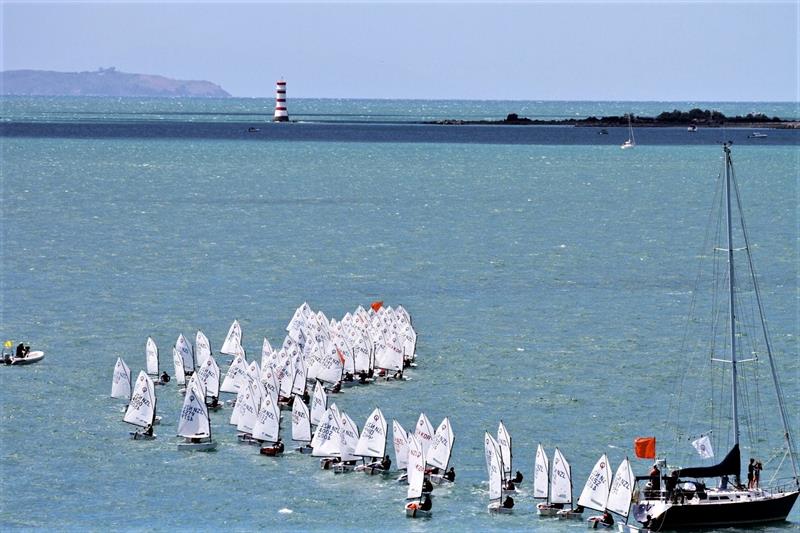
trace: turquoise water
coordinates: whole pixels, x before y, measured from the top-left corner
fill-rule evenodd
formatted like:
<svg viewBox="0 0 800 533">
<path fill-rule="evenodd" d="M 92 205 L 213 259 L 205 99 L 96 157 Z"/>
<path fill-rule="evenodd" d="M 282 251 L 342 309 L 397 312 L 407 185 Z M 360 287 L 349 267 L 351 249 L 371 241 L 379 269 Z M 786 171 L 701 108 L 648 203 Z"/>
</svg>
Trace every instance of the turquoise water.
<svg viewBox="0 0 800 533">
<path fill-rule="evenodd" d="M 665 418 L 683 355 L 679 349 L 708 213 L 721 163 L 721 149 L 716 144 L 645 144 L 624 152 L 616 144 L 432 142 L 423 127 L 416 142 L 338 141 L 341 130 L 308 125 L 308 140 L 258 141 L 207 137 L 126 137 L 2 136 L 2 335 L 46 351 L 45 361 L 30 367 L 2 367 L 0 526 L 77 529 L 358 529 L 378 523 L 390 530 L 447 528 L 561 531 L 583 529 L 585 525 L 537 519 L 529 490 L 536 444 L 559 446 L 573 466 L 576 497 L 597 457 L 606 451 L 614 465 L 631 452 L 635 436 L 657 435 L 660 451 L 677 461 Z M 157 391 L 162 422 L 156 442 L 131 442 L 119 403 L 108 396 L 114 361 L 121 355 L 135 373 L 143 367 L 146 336 L 156 339 L 169 372 L 168 353 L 178 334 L 204 329 L 216 353 L 233 318 L 241 320 L 247 353 L 258 354 L 264 335 L 276 346 L 295 308 L 304 301 L 334 317 L 377 299 L 409 309 L 418 333 L 418 368 L 408 372 L 411 381 L 351 389 L 334 399 L 360 425 L 375 405 L 409 429 L 422 409 L 435 425 L 449 415 L 455 434 L 456 486 L 436 494 L 432 521 L 408 521 L 402 514 L 405 486 L 356 474 L 340 476 L 319 469 L 314 458 L 289 454 L 277 460 L 260 457 L 254 448 L 237 444 L 227 411 L 211 414 L 219 449 L 211 454 L 178 454 L 174 436 L 181 400 L 173 384 Z M 783 145 L 742 144 L 733 148 L 774 344 L 795 429 L 798 420 L 798 155 L 796 140 Z M 5 121 L 76 122 L 150 121 L 137 103 L 99 99 L 8 99 L 3 114 Z M 495 431 L 501 417 L 514 438 L 515 466 L 527 476 L 513 516 L 489 517 L 482 435 Z M 217 116 L 208 101 L 161 101 L 146 106 L 204 110 L 203 123 L 232 120 L 228 106 Z M 479 116 L 480 103 L 416 102 L 445 116 Z M 318 113 L 363 114 L 362 101 L 340 101 Z M 550 103 L 549 114 L 566 117 L 585 103 Z M 780 439 L 769 433 L 758 453 L 766 460 Z M 416 121 L 417 114 L 397 103 L 385 112 Z M 800 522 L 796 507 L 788 525 L 764 529 L 786 531 Z M 272 113 L 235 101 L 245 114 Z M 635 473 L 644 474 L 649 462 L 634 460 Z M 606 103 L 599 110 L 631 107 L 623 103 Z"/>
</svg>

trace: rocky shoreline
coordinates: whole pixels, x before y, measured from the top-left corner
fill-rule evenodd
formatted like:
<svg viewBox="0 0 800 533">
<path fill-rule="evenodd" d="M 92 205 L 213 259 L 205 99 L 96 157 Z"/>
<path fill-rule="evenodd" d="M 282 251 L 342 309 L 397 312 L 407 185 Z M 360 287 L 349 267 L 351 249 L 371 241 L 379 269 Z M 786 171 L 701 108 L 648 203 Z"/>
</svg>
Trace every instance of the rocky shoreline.
<svg viewBox="0 0 800 533">
<path fill-rule="evenodd" d="M 750 128 L 800 129 L 800 122 L 785 120 L 778 117 L 769 117 L 763 114 L 749 114 L 745 116 L 727 117 L 720 112 L 707 110 L 694 109 L 688 112 L 684 112 L 677 110 L 670 112 L 664 112 L 655 117 L 632 116 L 631 120 L 633 127 L 717 127 Z M 510 113 L 505 119 L 497 120 L 471 120 L 449 119 L 423 122 L 427 124 L 452 125 L 530 125 L 592 127 L 628 127 L 628 116 L 619 116 L 591 117 L 576 119 L 543 120 L 520 117 L 515 113 Z"/>
</svg>

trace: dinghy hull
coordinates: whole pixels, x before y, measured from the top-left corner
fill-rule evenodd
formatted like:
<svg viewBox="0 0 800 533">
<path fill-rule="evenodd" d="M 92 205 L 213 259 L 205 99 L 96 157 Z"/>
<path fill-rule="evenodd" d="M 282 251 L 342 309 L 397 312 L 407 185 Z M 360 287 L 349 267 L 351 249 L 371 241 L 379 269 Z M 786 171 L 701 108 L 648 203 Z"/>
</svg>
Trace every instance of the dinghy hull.
<svg viewBox="0 0 800 533">
<path fill-rule="evenodd" d="M 493 502 L 488 505 L 487 508 L 490 513 L 503 514 L 512 514 L 514 508 L 503 507 L 500 502 Z"/>
<path fill-rule="evenodd" d="M 216 450 L 217 444 L 214 440 L 209 442 L 202 442 L 198 443 L 188 442 L 182 442 L 177 444 L 177 449 L 180 451 L 211 451 Z"/>
</svg>

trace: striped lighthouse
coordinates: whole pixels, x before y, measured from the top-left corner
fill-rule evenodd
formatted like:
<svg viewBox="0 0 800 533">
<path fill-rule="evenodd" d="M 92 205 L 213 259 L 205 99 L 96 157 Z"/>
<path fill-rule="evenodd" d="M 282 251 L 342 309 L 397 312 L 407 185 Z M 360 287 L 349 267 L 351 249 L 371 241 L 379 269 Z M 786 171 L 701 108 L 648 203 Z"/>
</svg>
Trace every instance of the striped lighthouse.
<svg viewBox="0 0 800 533">
<path fill-rule="evenodd" d="M 286 82 L 282 79 L 276 82 L 276 101 L 273 121 L 278 122 L 284 122 L 289 120 L 286 104 Z"/>
</svg>

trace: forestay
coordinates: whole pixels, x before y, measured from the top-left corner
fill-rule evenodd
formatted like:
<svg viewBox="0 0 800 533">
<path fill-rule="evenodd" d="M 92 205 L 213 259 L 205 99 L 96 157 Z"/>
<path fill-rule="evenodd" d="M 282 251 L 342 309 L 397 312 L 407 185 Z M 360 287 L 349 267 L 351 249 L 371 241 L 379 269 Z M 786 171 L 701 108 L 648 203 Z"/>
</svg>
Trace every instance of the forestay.
<svg viewBox="0 0 800 533">
<path fill-rule="evenodd" d="M 146 363 L 147 373 L 151 375 L 159 375 L 159 370 L 158 349 L 154 340 L 150 337 L 147 337 L 145 352 L 146 354 Z"/>
<path fill-rule="evenodd" d="M 607 455 L 603 454 L 594 467 L 588 479 L 578 500 L 578 504 L 602 512 L 605 508 L 610 488 L 610 472 Z"/>
<path fill-rule="evenodd" d="M 151 426 L 154 420 L 156 407 L 156 401 L 154 391 L 154 385 L 152 380 L 145 371 L 140 371 L 139 375 L 134 386 L 129 405 L 123 419 L 126 422 L 136 426 L 143 427 Z"/>
<path fill-rule="evenodd" d="M 118 357 L 115 366 L 112 382 L 111 397 L 128 401 L 131 397 L 131 377 L 129 368 L 122 359 Z"/>
<path fill-rule="evenodd" d="M 434 435 L 433 442 L 428 451 L 427 456 L 427 464 L 431 466 L 439 468 L 443 470 L 447 468 L 452 451 L 454 440 L 454 436 L 449 419 L 445 417 L 438 427 Z"/>
<path fill-rule="evenodd" d="M 533 477 L 533 494 L 534 498 L 545 499 L 548 497 L 549 479 L 549 462 L 545 451 L 541 444 L 538 444 L 536 453 Z"/>
<path fill-rule="evenodd" d="M 387 430 L 387 423 L 380 409 L 376 408 L 367 418 L 355 449 L 354 455 L 365 457 L 383 458 L 385 453 Z"/>
</svg>

